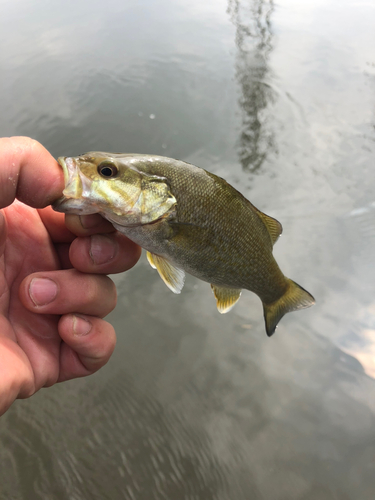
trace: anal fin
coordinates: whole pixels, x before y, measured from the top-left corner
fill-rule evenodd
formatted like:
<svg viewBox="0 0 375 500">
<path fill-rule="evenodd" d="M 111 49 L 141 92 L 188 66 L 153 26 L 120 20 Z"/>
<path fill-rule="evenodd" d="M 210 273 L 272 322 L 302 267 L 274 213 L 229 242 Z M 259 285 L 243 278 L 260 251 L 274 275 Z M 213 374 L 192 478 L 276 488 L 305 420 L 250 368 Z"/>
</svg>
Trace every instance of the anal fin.
<svg viewBox="0 0 375 500">
<path fill-rule="evenodd" d="M 181 291 L 184 285 L 185 278 L 185 274 L 183 270 L 178 268 L 173 265 L 166 259 L 162 257 L 147 251 L 147 258 L 152 268 L 157 269 L 160 276 L 169 289 L 173 292 L 177 294 L 181 293 Z"/>
<path fill-rule="evenodd" d="M 237 289 L 222 287 L 215 285 L 210 284 L 217 302 L 217 307 L 218 311 L 222 314 L 229 312 L 233 307 L 239 299 L 241 294 L 242 289 Z"/>
</svg>

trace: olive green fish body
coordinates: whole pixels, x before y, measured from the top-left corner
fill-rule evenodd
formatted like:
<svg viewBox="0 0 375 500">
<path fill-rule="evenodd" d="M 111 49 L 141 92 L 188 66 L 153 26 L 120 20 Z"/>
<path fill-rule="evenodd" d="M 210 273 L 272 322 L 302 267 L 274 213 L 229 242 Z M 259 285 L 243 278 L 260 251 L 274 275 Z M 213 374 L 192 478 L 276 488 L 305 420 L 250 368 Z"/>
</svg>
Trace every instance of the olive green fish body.
<svg viewBox="0 0 375 500">
<path fill-rule="evenodd" d="M 157 270 L 169 288 L 178 294 L 182 289 L 185 272 L 211 284 L 216 298 L 219 311 L 226 312 L 238 301 L 242 289 L 247 289 L 257 294 L 262 300 L 268 336 L 273 333 L 279 320 L 287 312 L 312 305 L 315 301 L 310 294 L 283 275 L 272 254 L 273 245 L 282 231 L 280 223 L 259 211 L 240 193 L 223 179 L 202 169 L 178 160 L 150 155 L 121 155 L 106 153 L 88 153 L 80 157 L 58 159 L 64 170 L 66 185 L 63 198 L 57 201 L 54 206 L 56 210 L 74 213 L 100 213 L 114 224 L 116 228 L 148 251 L 148 260 Z"/>
<path fill-rule="evenodd" d="M 142 169 L 148 173 L 165 177 L 169 180 L 171 191 L 176 198 L 176 215 L 170 220 L 161 220 L 153 225 L 132 227 L 117 226 L 119 230 L 148 251 L 164 256 L 189 273 L 204 281 L 217 285 L 250 290 L 258 295 L 263 302 L 270 303 L 279 298 L 287 288 L 286 281 L 272 254 L 272 241 L 269 233 L 256 208 L 236 190 L 224 180 L 201 169 L 182 162 L 168 163 L 155 161 Z"/>
</svg>

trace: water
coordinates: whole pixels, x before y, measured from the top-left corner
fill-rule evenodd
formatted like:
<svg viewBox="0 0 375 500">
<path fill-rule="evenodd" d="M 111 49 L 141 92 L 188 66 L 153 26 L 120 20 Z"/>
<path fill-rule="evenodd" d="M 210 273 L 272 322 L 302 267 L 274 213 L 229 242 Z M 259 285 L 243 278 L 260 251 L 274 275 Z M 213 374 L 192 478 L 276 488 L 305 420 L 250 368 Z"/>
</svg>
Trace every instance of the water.
<svg viewBox="0 0 375 500">
<path fill-rule="evenodd" d="M 209 285 L 189 277 L 180 297 L 172 294 L 144 259 L 130 272 L 114 277 L 119 289 L 119 305 L 110 318 L 118 334 L 118 346 L 109 364 L 94 376 L 49 388 L 26 401 L 16 402 L 0 421 L 0 498 L 6 500 L 62 499 L 191 500 L 369 500 L 375 497 L 375 199 L 374 153 L 375 149 L 375 6 L 373 2 L 311 1 L 212 0 L 72 2 L 0 1 L 1 135 L 29 135 L 42 142 L 55 156 L 102 150 L 161 154 L 187 160 L 226 178 L 262 210 L 281 221 L 285 232 L 275 247 L 275 255 L 283 271 L 315 295 L 316 307 L 285 316 L 271 340 L 265 336 L 260 301 L 247 291 L 229 315 L 218 315 Z"/>
</svg>

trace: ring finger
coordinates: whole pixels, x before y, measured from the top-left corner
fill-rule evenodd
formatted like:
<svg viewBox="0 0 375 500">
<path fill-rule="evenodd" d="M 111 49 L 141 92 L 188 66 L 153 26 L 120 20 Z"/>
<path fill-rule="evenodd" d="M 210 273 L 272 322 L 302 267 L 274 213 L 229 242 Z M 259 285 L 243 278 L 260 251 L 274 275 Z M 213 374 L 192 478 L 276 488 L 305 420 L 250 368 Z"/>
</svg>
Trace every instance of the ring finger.
<svg viewBox="0 0 375 500">
<path fill-rule="evenodd" d="M 73 269 L 59 271 L 41 272 L 32 274 L 26 277 L 20 285 L 19 294 L 21 300 L 24 306 L 30 311 L 42 314 L 56 314 L 61 315 L 76 312 L 95 316 L 99 317 L 103 317 L 113 310 L 116 304 L 117 297 L 115 286 L 111 279 L 104 275 L 86 274 Z"/>
</svg>

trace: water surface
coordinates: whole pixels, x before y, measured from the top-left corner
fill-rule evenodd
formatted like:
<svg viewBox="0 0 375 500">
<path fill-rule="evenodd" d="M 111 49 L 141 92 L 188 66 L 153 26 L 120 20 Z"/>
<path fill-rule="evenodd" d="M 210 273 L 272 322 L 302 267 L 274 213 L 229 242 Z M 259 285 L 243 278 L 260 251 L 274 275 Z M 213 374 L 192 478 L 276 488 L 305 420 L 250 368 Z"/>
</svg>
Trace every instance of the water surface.
<svg viewBox="0 0 375 500">
<path fill-rule="evenodd" d="M 263 211 L 281 221 L 285 229 L 273 252 L 285 274 L 307 288 L 317 299 L 316 307 L 285 316 L 271 340 L 265 336 L 260 299 L 247 291 L 229 315 L 218 315 L 209 285 L 189 277 L 180 296 L 172 294 L 144 259 L 130 272 L 114 277 L 119 289 L 119 305 L 110 318 L 118 334 L 118 346 L 108 365 L 94 376 L 45 389 L 27 401 L 18 401 L 0 421 L 0 497 L 9 500 L 153 499 L 184 500 L 371 500 L 375 494 L 375 187 L 374 164 L 375 138 L 375 9 L 374 2 L 269 0 L 150 1 L 65 2 L 0 0 L 1 135 L 29 135 L 42 142 L 56 157 L 98 150 L 161 154 L 189 161 L 226 178 Z"/>
</svg>

